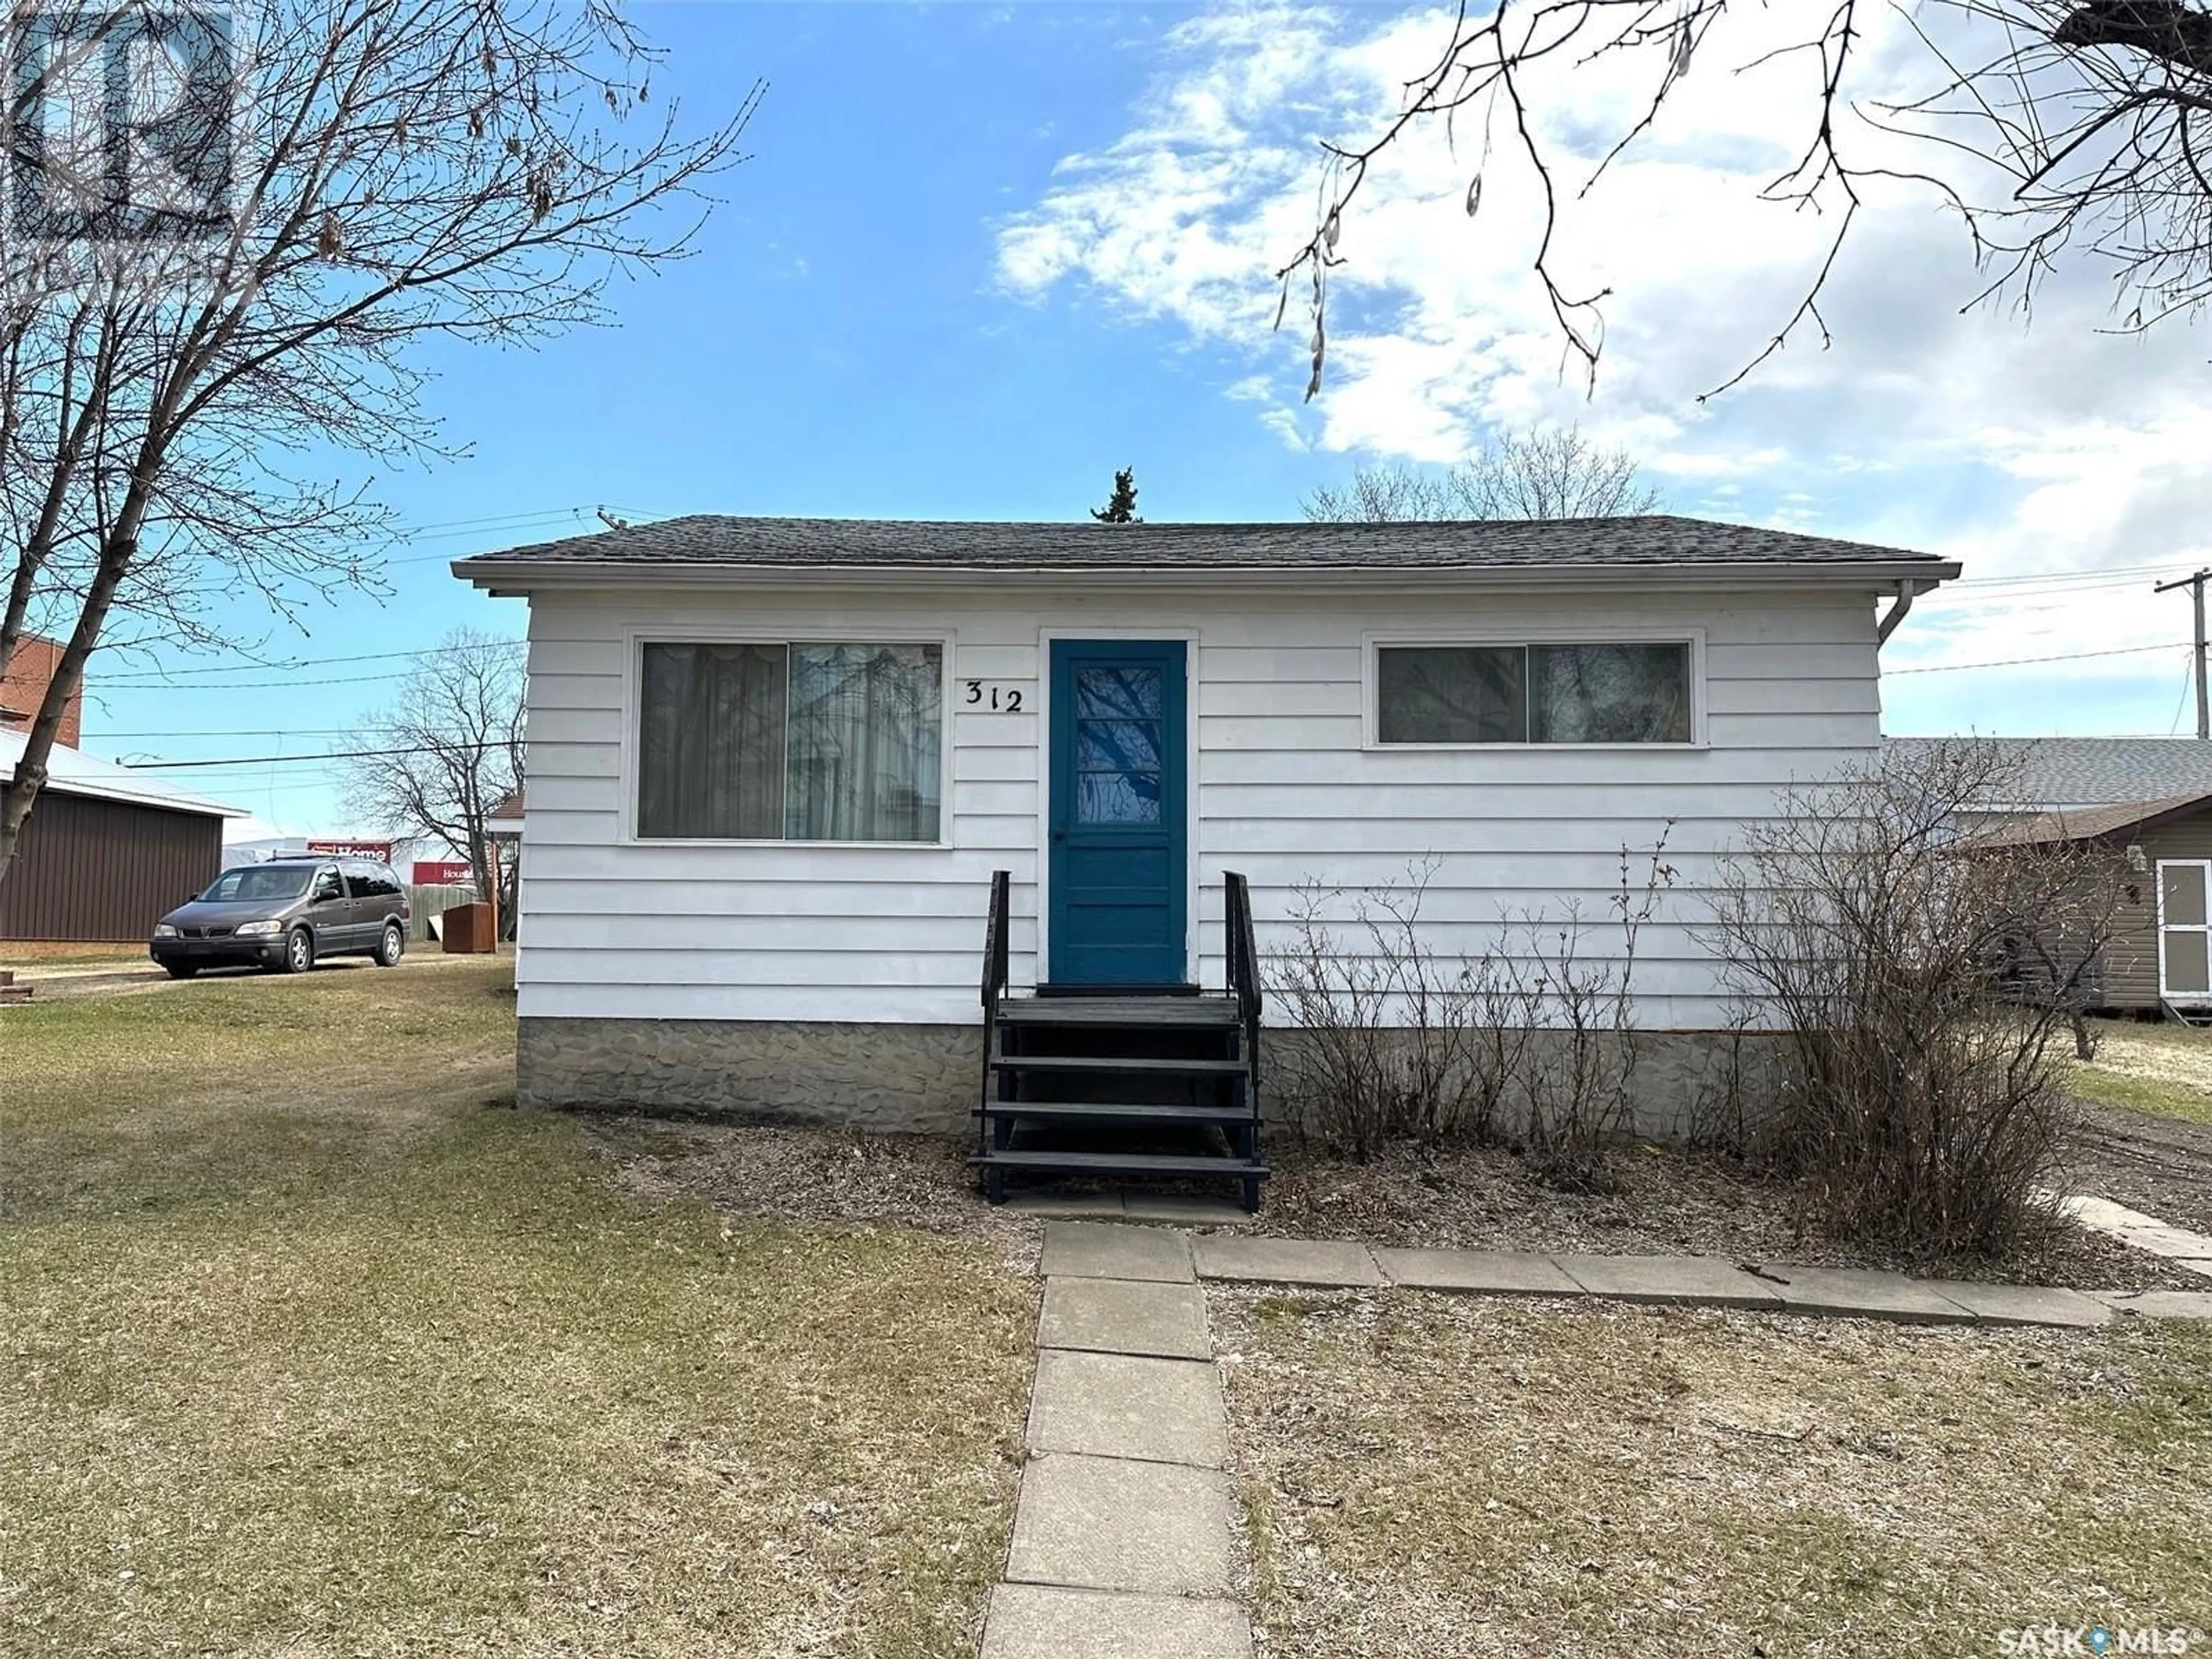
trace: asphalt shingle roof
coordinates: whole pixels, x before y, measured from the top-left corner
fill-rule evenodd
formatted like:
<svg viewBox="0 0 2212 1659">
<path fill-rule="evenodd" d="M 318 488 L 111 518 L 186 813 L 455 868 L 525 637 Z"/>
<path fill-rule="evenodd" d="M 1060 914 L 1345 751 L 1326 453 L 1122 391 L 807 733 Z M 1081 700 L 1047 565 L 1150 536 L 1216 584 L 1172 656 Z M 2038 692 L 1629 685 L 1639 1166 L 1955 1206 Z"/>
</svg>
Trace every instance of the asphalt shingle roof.
<svg viewBox="0 0 2212 1659">
<path fill-rule="evenodd" d="M 2151 820 L 2197 809 L 2212 800 L 2212 795 L 2185 795 L 2174 798 L 2045 813 L 2030 819 L 2011 823 L 1984 838 L 1988 844 L 2034 844 L 2086 841 L 2127 830 Z"/>
<path fill-rule="evenodd" d="M 1758 527 L 1663 516 L 1520 521 L 1100 525 L 1093 522 L 1018 523 L 836 520 L 694 515 L 478 555 L 456 567 L 471 574 L 514 564 L 720 565 L 776 568 L 829 566 L 1106 570 L 1188 569 L 1420 569 L 1667 566 L 1926 564 L 1932 580 L 1947 562 L 1933 555 Z"/>
<path fill-rule="evenodd" d="M 2170 802 L 2178 798 L 2212 793 L 2212 740 L 2170 738 L 2054 738 L 1978 739 L 1998 750 L 2008 779 L 2017 775 L 2019 799 L 2006 805 L 2040 811 L 2072 811 L 2091 807 Z M 1889 738 L 1891 747 L 1911 753 L 1955 738 Z"/>
</svg>

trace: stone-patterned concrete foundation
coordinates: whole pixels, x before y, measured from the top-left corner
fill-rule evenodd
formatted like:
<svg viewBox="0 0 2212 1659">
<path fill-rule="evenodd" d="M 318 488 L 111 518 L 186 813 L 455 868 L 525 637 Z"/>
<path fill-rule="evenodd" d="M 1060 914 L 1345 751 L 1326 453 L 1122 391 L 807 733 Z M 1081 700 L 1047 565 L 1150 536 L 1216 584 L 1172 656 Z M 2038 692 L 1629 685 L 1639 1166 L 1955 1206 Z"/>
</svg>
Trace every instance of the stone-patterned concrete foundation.
<svg viewBox="0 0 2212 1659">
<path fill-rule="evenodd" d="M 849 1127 L 888 1133 L 969 1133 L 981 1085 L 981 1026 L 818 1022 L 675 1020 L 530 1016 L 519 1022 L 518 1098 L 524 1106 L 597 1109 L 638 1109 L 742 1120 Z M 1758 1066 L 1775 1057 L 1774 1037 L 1737 1039 L 1721 1032 L 1639 1032 L 1633 1084 L 1636 1133 L 1663 1140 L 1685 1136 L 1699 1115 L 1723 1106 L 1730 1091 L 1756 1091 Z M 1303 1033 L 1271 1029 L 1262 1034 L 1262 1076 L 1282 1082 Z M 1288 1129 L 1294 1115 L 1289 1102 L 1271 1089 L 1265 1107 L 1268 1122 Z M 1529 1054 L 1565 1046 L 1562 1033 L 1533 1033 Z"/>
<path fill-rule="evenodd" d="M 969 1133 L 980 1088 L 981 1032 L 978 1027 L 820 1022 L 663 1020 L 536 1016 L 519 1021 L 517 1098 L 523 1107 L 645 1110 L 755 1121 L 849 1127 L 885 1133 Z"/>
</svg>

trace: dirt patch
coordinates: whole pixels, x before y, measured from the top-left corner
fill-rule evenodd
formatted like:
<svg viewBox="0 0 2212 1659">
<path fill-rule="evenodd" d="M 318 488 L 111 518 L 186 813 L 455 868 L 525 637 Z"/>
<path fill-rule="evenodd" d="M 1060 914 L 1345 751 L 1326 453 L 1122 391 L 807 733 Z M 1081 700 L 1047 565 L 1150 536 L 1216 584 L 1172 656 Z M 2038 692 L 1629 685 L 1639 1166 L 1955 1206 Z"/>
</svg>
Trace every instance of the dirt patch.
<svg viewBox="0 0 2212 1659">
<path fill-rule="evenodd" d="M 988 1206 L 980 1194 L 963 1144 L 942 1139 L 767 1126 L 720 1125 L 639 1115 L 597 1119 L 592 1131 L 594 1146 L 617 1163 L 618 1182 L 635 1192 L 662 1197 L 679 1194 L 703 1199 L 726 1213 L 772 1219 L 794 1225 L 854 1228 L 896 1227 L 991 1243 L 1005 1260 L 1025 1273 L 1033 1266 L 1042 1231 L 1038 1222 Z"/>
<path fill-rule="evenodd" d="M 1704 1255 L 1734 1260 L 1918 1271 L 1947 1277 L 2118 1289 L 2203 1288 L 2204 1281 L 2142 1252 L 2061 1221 L 2028 1253 L 2004 1262 L 1921 1262 L 1829 1237 L 1821 1231 L 1796 1190 L 1717 1159 L 1649 1146 L 1617 1157 L 1620 1190 L 1606 1195 L 1563 1193 L 1539 1184 L 1511 1152 L 1492 1147 L 1430 1151 L 1403 1146 L 1364 1166 L 1291 1155 L 1279 1159 L 1255 1231 L 1279 1236 L 1360 1240 L 1376 1244 L 1604 1254 Z"/>
<path fill-rule="evenodd" d="M 2131 1109 L 2084 1102 L 2082 1124 L 2069 1157 L 2072 1190 L 2113 1200 L 2178 1226 L 2212 1233 L 2212 1125 Z"/>
<path fill-rule="evenodd" d="M 2152 1323 L 2091 1334 L 1912 1329 L 1866 1321 L 1794 1322 L 1770 1316 L 1417 1295 L 1292 1297 L 1211 1288 L 1208 1298 L 1228 1384 L 1234 1462 L 1251 1528 L 1254 1617 L 1277 1659 L 1370 1659 L 1513 1653 L 1948 1654 L 1997 1652 L 2000 1631 L 2029 1626 L 2198 1628 L 2212 1622 L 2212 1565 L 2201 1544 L 2212 1519 L 2211 1328 Z"/>
<path fill-rule="evenodd" d="M 1711 1255 L 1735 1261 L 1912 1269 L 1946 1276 L 2111 1289 L 2203 1288 L 2205 1282 L 2154 1257 L 2067 1224 L 2056 1224 L 2039 1250 L 2005 1263 L 1916 1263 L 1828 1239 L 1816 1229 L 1791 1189 L 1707 1158 L 1654 1146 L 1623 1155 L 1621 1191 L 1604 1196 L 1562 1193 L 1538 1184 L 1513 1154 L 1496 1147 L 1434 1152 L 1404 1147 L 1361 1166 L 1269 1148 L 1274 1168 L 1259 1216 L 1231 1231 L 1378 1244 L 1603 1254 Z M 639 1116 L 598 1120 L 593 1142 L 619 1165 L 619 1181 L 639 1193 L 702 1197 L 726 1212 L 805 1225 L 897 1227 L 995 1241 L 1005 1260 L 1026 1267 L 1035 1258 L 1039 1224 L 990 1206 L 980 1197 L 963 1142 L 814 1129 L 717 1124 Z"/>
</svg>

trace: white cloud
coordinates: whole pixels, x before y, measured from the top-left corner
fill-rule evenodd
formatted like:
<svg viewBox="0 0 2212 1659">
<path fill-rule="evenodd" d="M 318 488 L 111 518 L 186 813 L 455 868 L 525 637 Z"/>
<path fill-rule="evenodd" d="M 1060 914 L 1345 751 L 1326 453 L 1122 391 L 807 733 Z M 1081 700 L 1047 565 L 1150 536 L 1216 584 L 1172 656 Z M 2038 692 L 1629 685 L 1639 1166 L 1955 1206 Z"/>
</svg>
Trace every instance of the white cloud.
<svg viewBox="0 0 2212 1659">
<path fill-rule="evenodd" d="M 2013 312 L 1957 309 L 1978 285 L 1961 228 L 1923 190 L 1873 187 L 1823 304 L 1835 343 L 1802 331 L 1735 392 L 1701 404 L 1787 318 L 1816 266 L 1832 222 L 1757 200 L 1806 126 L 1814 69 L 1801 56 L 1741 76 L 1709 46 L 1652 132 L 1564 216 L 1557 265 L 1567 287 L 1611 288 L 1598 389 L 1586 402 L 1529 264 L 1542 210 L 1534 176 L 1494 133 L 1476 216 L 1462 205 L 1484 145 L 1478 126 L 1414 129 L 1376 164 L 1344 221 L 1323 394 L 1302 410 L 1307 329 L 1297 290 L 1279 332 L 1272 271 L 1310 234 L 1321 172 L 1317 137 L 1372 133 L 1443 40 L 1449 14 L 1429 11 L 1381 21 L 1366 8 L 1237 3 L 1200 13 L 1164 36 L 1157 73 L 1115 143 L 1063 160 L 1044 196 L 999 226 L 998 278 L 1008 293 L 1040 302 L 1059 295 L 1249 356 L 1222 386 L 1292 447 L 1437 462 L 1459 456 L 1495 427 L 1566 420 L 1632 449 L 1686 511 L 1761 501 L 1771 522 L 1958 554 L 1977 578 L 2212 560 L 2212 473 L 2205 469 L 2204 365 L 2180 330 L 2142 340 L 2110 335 L 2109 292 L 2094 270 L 2066 270 L 2039 295 L 2032 330 Z M 2148 600 L 2144 588 L 2073 589 L 2057 598 L 1972 586 L 1924 605 L 1893 646 L 1902 661 L 2051 653 L 2172 638 L 2186 616 Z M 1537 96 L 1547 143 L 1592 158 L 1641 111 L 1649 66 L 1622 57 L 1571 71 L 1571 95 Z M 1929 64 L 1892 19 L 1865 42 L 1861 97 L 1900 89 Z M 1780 29 L 1802 18 L 1772 7 L 1744 27 Z M 1909 690 L 1942 680 L 1963 697 L 1978 678 L 1930 674 Z M 1755 44 L 1738 30 L 1736 61 Z"/>
</svg>

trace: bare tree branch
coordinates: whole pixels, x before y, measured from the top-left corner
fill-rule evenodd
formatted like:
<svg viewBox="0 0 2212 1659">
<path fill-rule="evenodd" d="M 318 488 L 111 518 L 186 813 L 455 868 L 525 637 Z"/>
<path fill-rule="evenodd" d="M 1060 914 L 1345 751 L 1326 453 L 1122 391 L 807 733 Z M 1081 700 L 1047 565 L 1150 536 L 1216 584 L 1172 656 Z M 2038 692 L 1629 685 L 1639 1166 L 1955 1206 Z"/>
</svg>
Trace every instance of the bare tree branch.
<svg viewBox="0 0 2212 1659">
<path fill-rule="evenodd" d="M 1638 515 L 1661 510 L 1661 494 L 1641 482 L 1638 464 L 1626 451 L 1597 447 L 1575 428 L 1536 428 L 1505 434 L 1480 453 L 1446 470 L 1431 471 L 1385 463 L 1359 469 L 1346 488 L 1318 487 L 1300 503 L 1306 519 L 1318 522 L 1379 522 L 1501 520 L 1543 520 Z"/>
<path fill-rule="evenodd" d="M 1364 143 L 1326 142 L 1315 231 L 1277 272 L 1285 315 L 1292 280 L 1304 275 L 1314 331 L 1308 398 L 1319 392 L 1326 356 L 1328 275 L 1340 265 L 1348 213 L 1375 164 L 1418 125 L 1479 107 L 1486 133 L 1501 100 L 1543 209 L 1529 260 L 1569 358 L 1593 386 L 1604 345 L 1602 304 L 1611 290 L 1579 293 L 1557 268 L 1563 213 L 1657 123 L 1692 64 L 1737 43 L 1738 72 L 1805 56 L 1819 66 L 1802 94 L 1804 136 L 1794 163 L 1761 190 L 1762 199 L 1799 211 L 1834 215 L 1834 227 L 1797 298 L 1759 349 L 1705 398 L 1729 390 L 1805 331 L 1831 342 L 1820 303 L 1860 216 L 1864 182 L 1880 178 L 1924 186 L 1961 220 L 1986 278 L 1969 304 L 2008 298 L 2025 309 L 2062 256 L 2110 267 L 2124 331 L 2140 331 L 2199 309 L 2212 295 L 2212 188 L 2202 163 L 2212 131 L 2212 14 L 2200 0 L 1926 0 L 1895 11 L 1937 73 L 1936 90 L 1908 102 L 1855 98 L 1852 78 L 1863 46 L 1858 0 L 1806 8 L 1802 33 L 1778 46 L 1749 44 L 1771 30 L 1774 8 L 1729 10 L 1723 0 L 1504 0 L 1487 14 L 1461 7 L 1431 66 L 1406 84 L 1402 107 Z M 1532 94 L 1527 71 L 1571 49 L 1575 67 L 1626 56 L 1650 64 L 1651 93 L 1575 191 L 1564 191 L 1557 177 L 1571 154 L 1546 139 L 1540 117 L 1560 112 Z M 1897 167 L 1844 142 L 1853 118 L 1868 137 L 1902 138 L 1930 155 L 1928 170 Z M 1480 208 L 1485 173 L 1478 169 L 1466 195 L 1470 216 Z M 1944 160 L 1970 164 L 1956 181 L 1934 169 Z M 1547 93 L 1554 103 L 1573 94 L 1571 76 Z"/>
<path fill-rule="evenodd" d="M 524 345 L 607 319 L 606 284 L 684 255 L 760 98 L 757 84 L 726 116 L 696 129 L 649 94 L 654 53 L 610 0 L 277 0 L 240 11 L 228 37 L 171 40 L 199 15 L 140 0 L 112 0 L 105 10 L 61 13 L 18 7 L 3 23 L 15 78 L 0 104 L 17 231 L 0 252 L 0 513 L 9 539 L 0 666 L 34 623 L 65 641 L 59 665 L 0 803 L 0 878 L 40 787 L 62 709 L 116 620 L 182 647 L 220 643 L 202 620 L 211 599 L 252 592 L 289 618 L 311 597 L 347 586 L 375 588 L 394 524 L 367 485 L 326 476 L 331 451 L 392 465 L 454 455 L 426 404 L 425 340 Z M 74 78 L 161 74 L 173 56 L 191 65 L 182 88 L 134 85 L 161 114 L 145 131 L 72 136 Z M 109 167 L 112 143 L 150 147 L 167 168 Z"/>
</svg>

